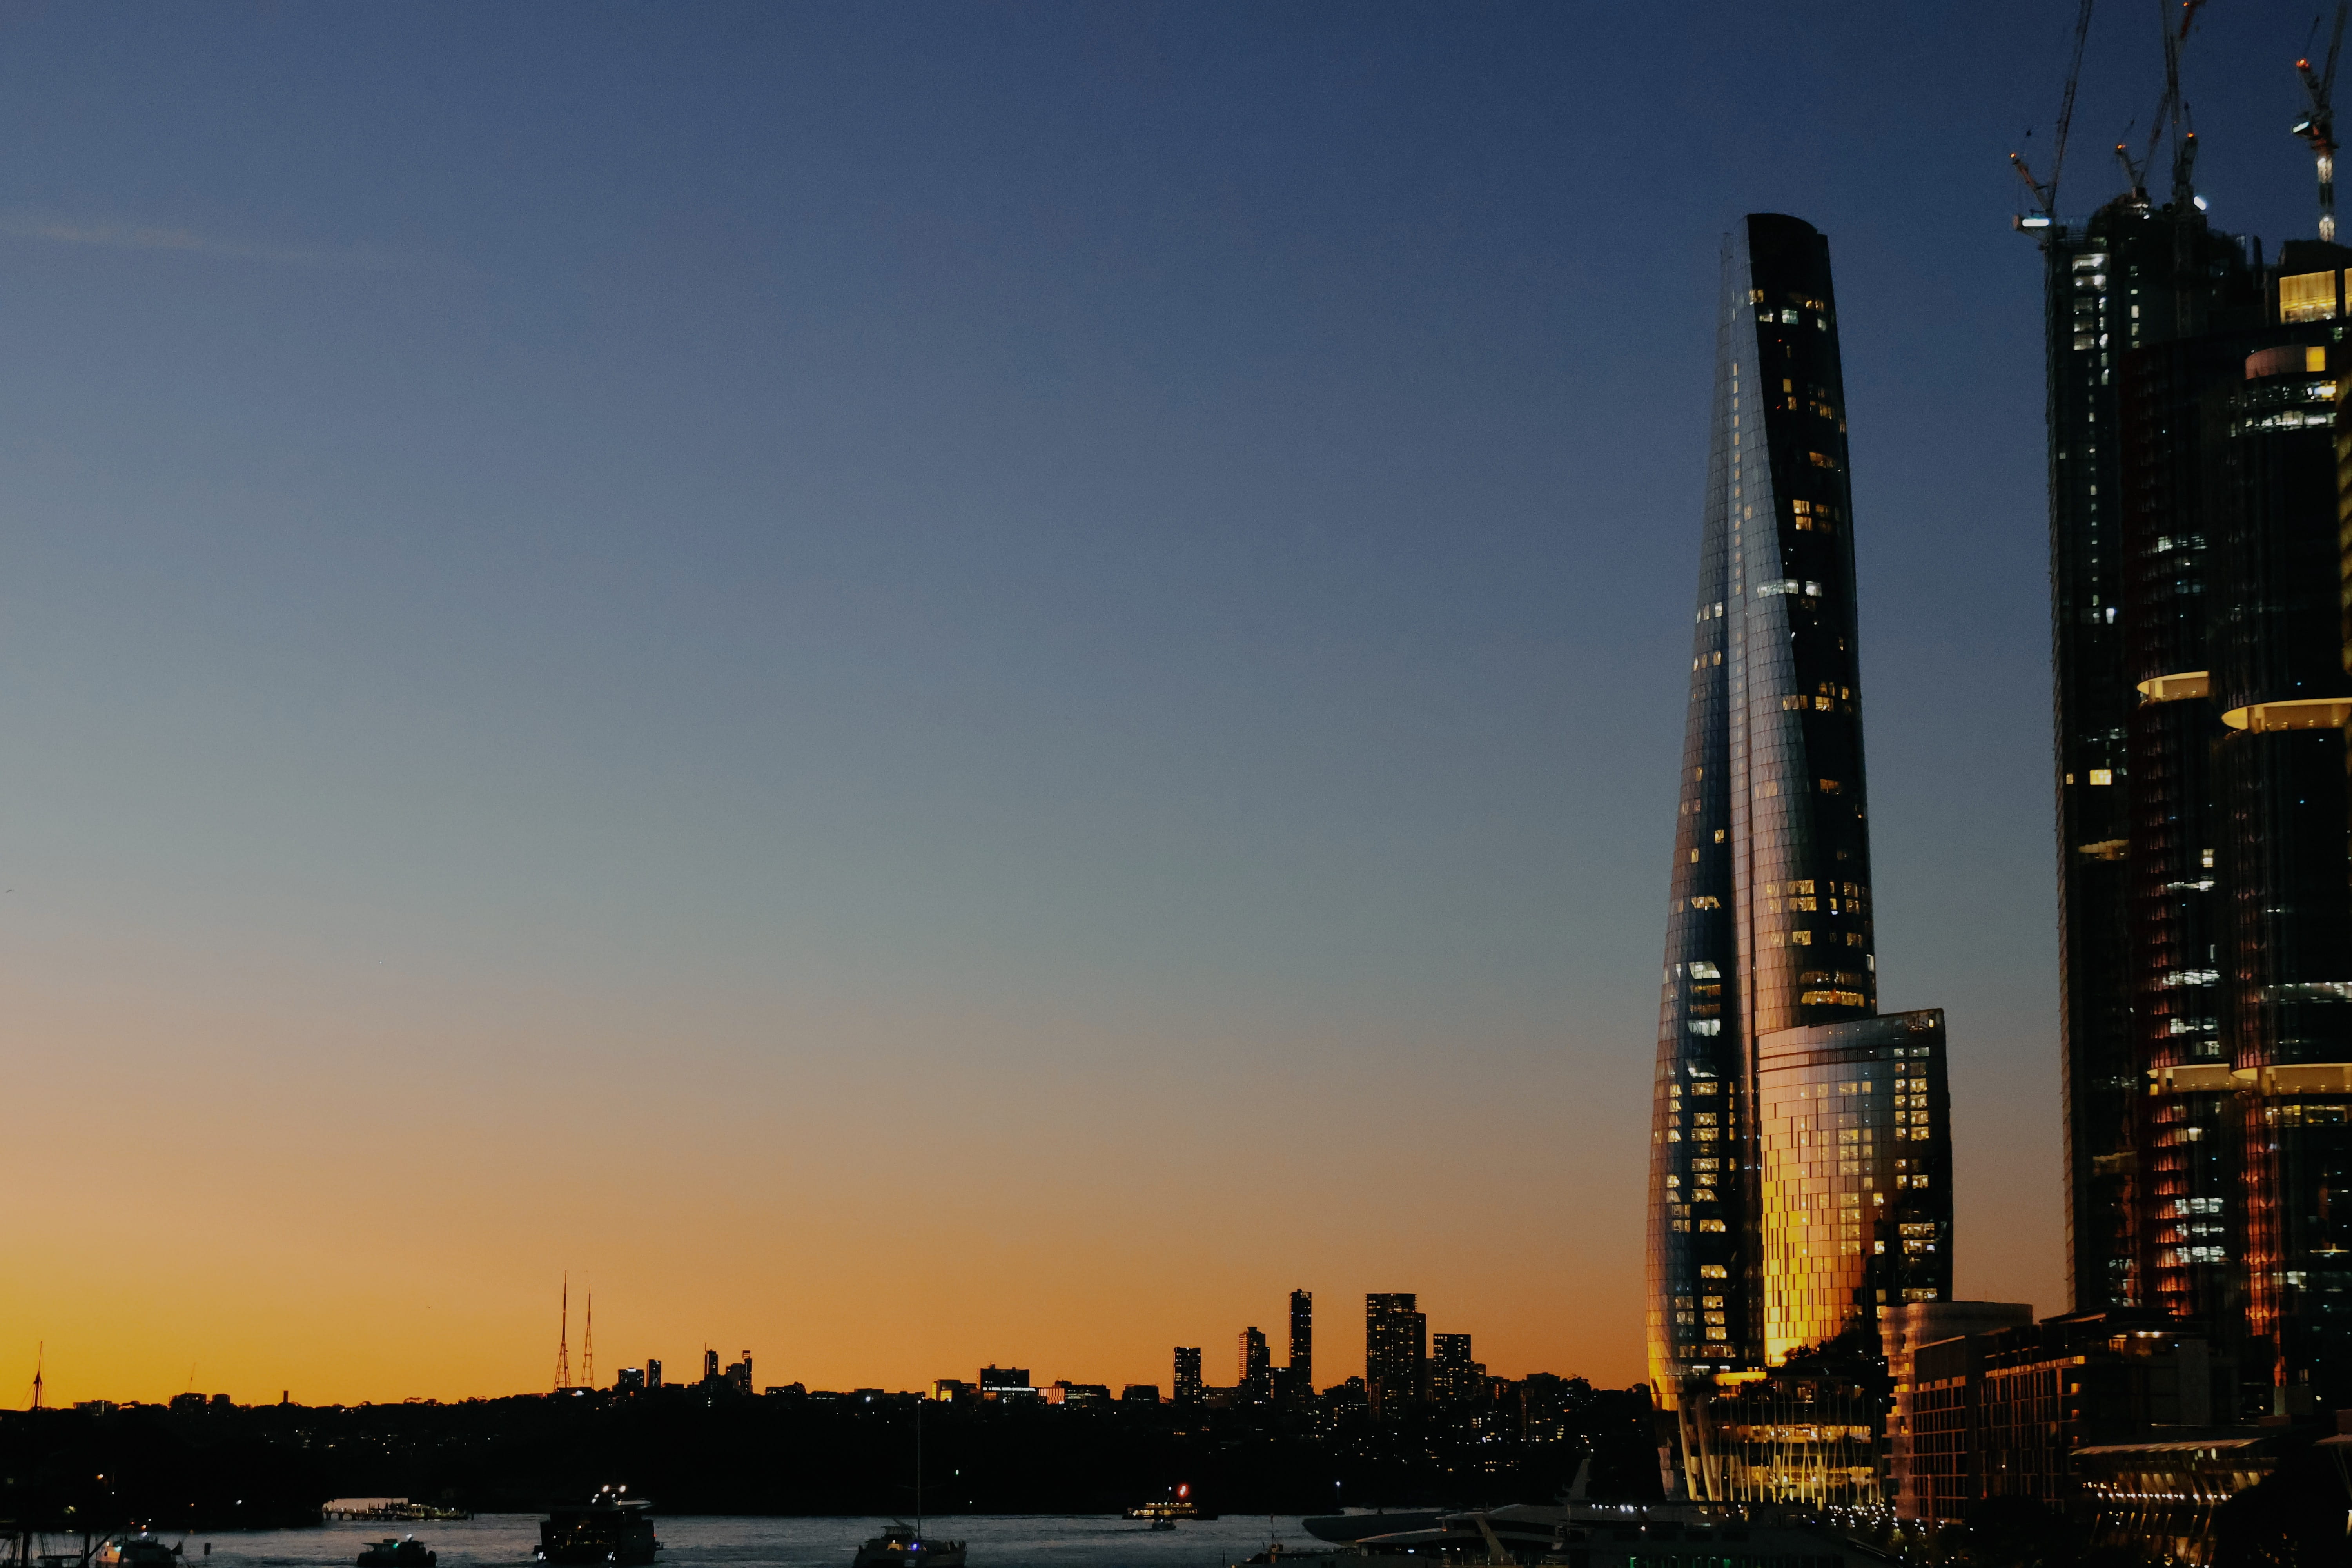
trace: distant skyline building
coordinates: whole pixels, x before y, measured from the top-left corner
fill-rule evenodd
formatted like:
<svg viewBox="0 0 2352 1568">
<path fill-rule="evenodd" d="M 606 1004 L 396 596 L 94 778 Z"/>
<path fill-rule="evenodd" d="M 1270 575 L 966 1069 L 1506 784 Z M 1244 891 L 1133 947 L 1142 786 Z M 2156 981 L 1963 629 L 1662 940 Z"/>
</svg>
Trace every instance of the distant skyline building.
<svg viewBox="0 0 2352 1568">
<path fill-rule="evenodd" d="M 1203 1398 L 1202 1355 L 1201 1347 L 1179 1347 L 1173 1349 L 1172 1388 L 1172 1403 L 1193 1405 Z"/>
<path fill-rule="evenodd" d="M 1845 408 L 1828 242 L 1807 223 L 1781 215 L 1749 215 L 1727 239 L 1717 313 L 1717 367 L 1689 697 L 1657 1044 L 1649 1221 L 1649 1359 L 1654 1394 L 1671 1411 L 1843 1334 L 1874 1340 L 1881 1308 L 1949 1296 L 1951 1261 L 1949 1161 L 1940 1012 L 1879 1016 Z M 1679 1424 L 1686 1457 L 1701 1439 L 1687 1417 Z M 1707 1496 L 1707 1467 L 1691 1464 L 1691 1485 Z"/>
<path fill-rule="evenodd" d="M 1367 1295 L 1366 1383 L 1369 1404 L 1375 1415 L 1391 1415 L 1424 1398 L 1426 1392 L 1426 1317 L 1416 1309 L 1414 1293 L 1371 1293 Z"/>
<path fill-rule="evenodd" d="M 1289 1319 L 1287 1357 L 1287 1369 L 1294 1392 L 1304 1394 L 1314 1393 L 1313 1352 L 1313 1310 L 1311 1290 L 1294 1289 L 1289 1294 Z"/>
<path fill-rule="evenodd" d="M 1486 1369 L 1475 1361 L 1470 1333 L 1439 1333 L 1432 1335 L 1428 1385 L 1431 1398 L 1437 1403 L 1451 1405 L 1467 1402 L 1483 1391 Z"/>
<path fill-rule="evenodd" d="M 1272 1396 L 1272 1376 L 1269 1344 L 1266 1335 L 1255 1325 L 1243 1329 L 1239 1337 L 1236 1386 L 1244 1399 L 1261 1403 Z"/>
</svg>

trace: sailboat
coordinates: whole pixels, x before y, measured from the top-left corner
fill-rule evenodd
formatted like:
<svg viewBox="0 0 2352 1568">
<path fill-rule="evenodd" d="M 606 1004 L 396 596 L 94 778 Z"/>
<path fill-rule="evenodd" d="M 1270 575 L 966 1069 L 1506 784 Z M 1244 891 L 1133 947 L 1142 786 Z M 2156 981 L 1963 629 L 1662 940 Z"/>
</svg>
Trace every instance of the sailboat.
<svg viewBox="0 0 2352 1568">
<path fill-rule="evenodd" d="M 966 1546 L 963 1542 L 930 1542 L 922 1538 L 922 1407 L 919 1402 L 916 1405 L 915 1439 L 915 1524 L 911 1527 L 897 1520 L 860 1547 L 852 1568 L 965 1568 Z"/>
</svg>

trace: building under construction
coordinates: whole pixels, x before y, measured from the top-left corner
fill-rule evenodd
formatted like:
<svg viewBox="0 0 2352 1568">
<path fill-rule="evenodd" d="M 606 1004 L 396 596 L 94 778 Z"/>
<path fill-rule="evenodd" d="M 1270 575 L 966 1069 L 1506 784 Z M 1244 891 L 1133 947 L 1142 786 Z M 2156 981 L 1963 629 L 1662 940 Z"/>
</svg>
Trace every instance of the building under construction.
<svg viewBox="0 0 2352 1568">
<path fill-rule="evenodd" d="M 2352 648 L 2339 522 L 2352 514 L 2337 476 L 2349 249 L 2332 244 L 2332 48 L 2325 69 L 2303 65 L 2313 110 L 2296 128 L 2318 156 L 2323 237 L 2285 242 L 2267 263 L 2260 241 L 2213 229 L 2193 188 L 2195 143 L 2179 98 L 2179 36 L 2167 32 L 2170 195 L 2159 204 L 2143 183 L 2152 155 L 2125 164 L 2128 188 L 2077 224 L 2056 217 L 2054 175 L 2022 227 L 2038 230 L 2044 257 L 2060 909 L 2070 1292 L 2075 1312 L 2147 1307 L 2208 1322 L 2223 1360 L 2224 1405 L 2243 1419 L 2352 1408 L 2352 887 L 2345 724 L 2352 716 Z"/>
</svg>

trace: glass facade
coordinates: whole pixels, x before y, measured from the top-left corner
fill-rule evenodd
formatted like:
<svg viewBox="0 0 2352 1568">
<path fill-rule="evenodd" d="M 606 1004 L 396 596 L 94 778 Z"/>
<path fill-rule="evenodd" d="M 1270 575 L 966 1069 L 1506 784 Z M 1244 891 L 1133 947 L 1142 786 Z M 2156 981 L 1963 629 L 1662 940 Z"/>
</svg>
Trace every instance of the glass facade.
<svg viewBox="0 0 2352 1568">
<path fill-rule="evenodd" d="M 1771 1314 L 1783 1291 L 1765 1237 L 1759 1042 L 1787 1031 L 1817 1031 L 1875 1018 L 1876 984 L 1845 418 L 1828 242 L 1807 223 L 1780 215 L 1752 215 L 1727 237 L 1723 258 L 1711 438 L 1656 1058 L 1649 1214 L 1649 1355 L 1654 1388 L 1664 1409 L 1719 1405 L 1715 1389 L 1778 1363 Z M 1686 1413 L 1681 1427 L 1693 1485 L 1712 1486 L 1696 1458 L 1704 1437 Z"/>
<path fill-rule="evenodd" d="M 1759 1041 L 1757 1076 L 1764 1358 L 1773 1365 L 1847 1335 L 1866 1334 L 1874 1349 L 1878 1319 L 1888 1307 L 1950 1300 L 1952 1275 L 1950 1149 L 1942 1011 L 1926 1010 L 1778 1032 Z"/>
<path fill-rule="evenodd" d="M 2139 1156 L 2147 1028 L 2167 1029 L 2163 1050 L 2193 1050 L 2214 1010 L 2212 963 L 2151 963 L 2153 952 L 2194 953 L 2211 913 L 2200 862 L 2210 840 L 2182 802 L 2200 800 L 2210 715 L 2143 700 L 2140 681 L 2203 672 L 2201 580 L 2210 542 L 2203 530 L 2178 525 L 2202 482 L 2195 445 L 2174 437 L 2193 422 L 2212 353 L 2139 352 L 2263 324 L 2263 285 L 2240 240 L 2213 231 L 2192 205 L 2158 209 L 2128 195 L 2109 203 L 2084 225 L 2047 230 L 2044 240 L 2063 1077 L 2066 1141 L 2069 1298 L 2076 1311 L 2138 1303 L 2151 1292 L 2144 1272 L 2146 1193 Z M 2140 777 L 2173 799 L 2150 803 L 2136 822 L 2130 795 Z M 2153 859 L 2134 853 L 2134 833 L 2168 840 Z M 2166 919 L 2134 934 L 2134 908 L 2166 910 Z M 2172 974 L 2160 998 L 2138 976 Z M 2135 595 L 2152 614 L 2125 614 Z M 2190 680 L 2158 691 L 2183 697 Z"/>
<path fill-rule="evenodd" d="M 2210 230 L 2195 209 L 2126 197 L 2047 238 L 2053 609 L 2071 1295 L 2077 1312 L 2145 1308 L 2206 1321 L 2243 1381 L 2237 1415 L 2292 1414 L 2352 1399 L 2352 1243 L 2330 1200 L 2352 1175 L 2343 1119 L 2352 1109 L 2352 837 L 2347 837 L 2344 723 L 2351 712 L 2336 426 L 2348 249 L 2291 240 L 2267 268 L 2256 245 Z"/>
<path fill-rule="evenodd" d="M 2213 763 L 2222 907 L 2221 1025 L 2243 1130 L 2244 1335 L 2237 1357 L 2278 1415 L 2352 1403 L 2352 1216 L 2335 1197 L 2352 1184 L 2352 842 L 2347 842 L 2345 723 L 2352 710 L 2340 634 L 2333 357 L 2345 353 L 2327 329 L 2302 328 L 2303 342 L 2247 357 L 2242 376 L 2209 393 L 2209 468 L 2218 544 L 2212 704 L 2223 723 Z"/>
</svg>

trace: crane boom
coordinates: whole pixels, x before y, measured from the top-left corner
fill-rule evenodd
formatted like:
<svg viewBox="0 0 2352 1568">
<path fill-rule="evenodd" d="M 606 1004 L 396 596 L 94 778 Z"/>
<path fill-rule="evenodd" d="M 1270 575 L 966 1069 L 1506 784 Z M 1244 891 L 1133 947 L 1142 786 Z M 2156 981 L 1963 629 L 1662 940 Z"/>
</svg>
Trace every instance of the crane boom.
<svg viewBox="0 0 2352 1568">
<path fill-rule="evenodd" d="M 2095 0 L 2081 0 L 2075 26 L 2073 47 L 2060 109 L 2054 126 L 2051 172 L 2047 182 L 2036 180 L 2020 153 L 2011 153 L 2011 162 L 2035 198 L 2041 211 L 2042 222 L 2032 226 L 2046 227 L 2054 223 L 2058 190 Z"/>
</svg>

